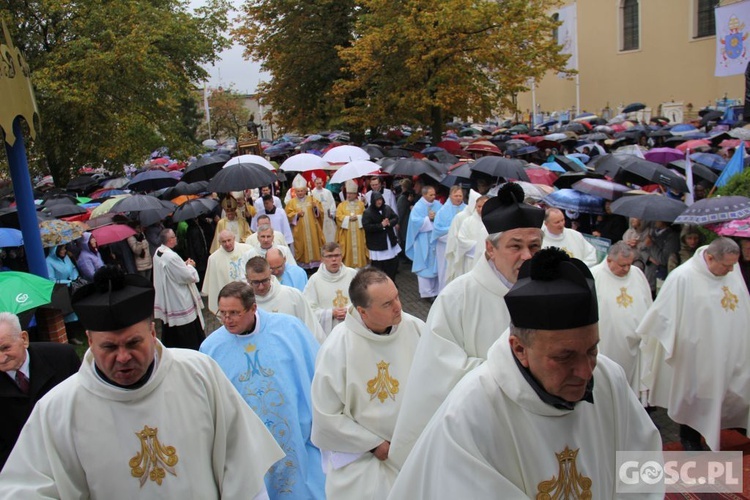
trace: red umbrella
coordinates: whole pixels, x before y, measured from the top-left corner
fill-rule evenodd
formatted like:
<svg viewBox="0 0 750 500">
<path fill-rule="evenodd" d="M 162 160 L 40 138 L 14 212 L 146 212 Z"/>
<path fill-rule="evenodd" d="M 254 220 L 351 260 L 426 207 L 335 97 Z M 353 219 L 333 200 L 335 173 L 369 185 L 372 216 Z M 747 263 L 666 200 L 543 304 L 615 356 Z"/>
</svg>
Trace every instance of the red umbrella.
<svg viewBox="0 0 750 500">
<path fill-rule="evenodd" d="M 485 140 L 477 140 L 468 145 L 464 150 L 471 152 L 482 152 L 499 155 L 502 155 L 502 153 L 498 147 L 494 144 L 489 141 Z"/>
<path fill-rule="evenodd" d="M 444 149 L 450 153 L 458 152 L 463 150 L 459 142 L 454 140 L 443 140 L 435 145 Z"/>
<path fill-rule="evenodd" d="M 696 151 L 708 149 L 710 148 L 710 141 L 706 139 L 694 139 L 681 143 L 675 148 L 683 152 L 689 149 L 692 151 Z"/>
<path fill-rule="evenodd" d="M 709 229 L 720 235 L 728 237 L 750 238 L 750 218 L 746 218 L 705 226 Z"/>
<path fill-rule="evenodd" d="M 102 226 L 91 231 L 92 235 L 96 240 L 99 245 L 105 245 L 121 241 L 136 234 L 136 231 L 127 225 L 116 224 L 112 225 Z"/>
<path fill-rule="evenodd" d="M 553 186 L 554 181 L 557 180 L 558 176 L 557 174 L 545 168 L 540 167 L 538 168 L 526 168 L 525 171 L 531 182 L 535 184 L 541 184 L 549 186 Z"/>
</svg>

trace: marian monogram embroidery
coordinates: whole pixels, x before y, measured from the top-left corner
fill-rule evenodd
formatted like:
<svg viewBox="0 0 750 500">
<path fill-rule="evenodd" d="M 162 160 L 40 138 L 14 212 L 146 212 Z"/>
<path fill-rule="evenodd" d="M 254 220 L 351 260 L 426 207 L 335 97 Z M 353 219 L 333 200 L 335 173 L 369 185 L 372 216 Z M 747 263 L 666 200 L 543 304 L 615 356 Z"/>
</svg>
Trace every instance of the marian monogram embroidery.
<svg viewBox="0 0 750 500">
<path fill-rule="evenodd" d="M 262 366 L 259 356 L 259 352 L 255 344 L 248 344 L 244 352 L 247 362 L 247 370 L 240 374 L 238 378 L 241 383 L 249 380 L 255 375 L 261 375 L 265 377 L 269 377 L 274 375 L 274 370 Z"/>
<path fill-rule="evenodd" d="M 633 302 L 632 296 L 628 295 L 626 287 L 620 287 L 620 295 L 616 299 L 618 306 L 625 308 L 629 307 Z"/>
<path fill-rule="evenodd" d="M 389 397 L 395 401 L 395 394 L 399 392 L 399 381 L 389 376 L 389 364 L 381 360 L 377 365 L 378 372 L 376 377 L 367 382 L 367 392 L 371 395 L 370 400 L 372 401 L 376 396 L 382 404 Z"/>
<path fill-rule="evenodd" d="M 580 499 L 590 500 L 592 497 L 591 489 L 592 483 L 591 479 L 577 472 L 576 464 L 576 460 L 579 449 L 571 450 L 567 447 L 560 453 L 555 453 L 558 461 L 558 477 L 553 476 L 550 480 L 539 482 L 538 489 L 537 500 L 576 500 Z"/>
<path fill-rule="evenodd" d="M 148 479 L 155 482 L 160 486 L 167 472 L 177 477 L 174 467 L 179 461 L 176 450 L 173 446 L 164 446 L 158 439 L 158 428 L 151 428 L 145 425 L 143 430 L 135 434 L 140 439 L 141 449 L 129 462 L 132 477 L 139 478 L 141 488 Z"/>
<path fill-rule="evenodd" d="M 731 291 L 727 286 L 723 286 L 722 288 L 724 295 L 721 300 L 721 304 L 724 310 L 730 311 L 728 310 L 734 311 L 738 304 L 738 297 L 734 294 Z"/>
<path fill-rule="evenodd" d="M 348 298 L 343 295 L 343 291 L 340 289 L 336 291 L 336 295 L 332 302 L 333 306 L 337 308 L 340 308 L 347 307 L 349 300 Z"/>
</svg>

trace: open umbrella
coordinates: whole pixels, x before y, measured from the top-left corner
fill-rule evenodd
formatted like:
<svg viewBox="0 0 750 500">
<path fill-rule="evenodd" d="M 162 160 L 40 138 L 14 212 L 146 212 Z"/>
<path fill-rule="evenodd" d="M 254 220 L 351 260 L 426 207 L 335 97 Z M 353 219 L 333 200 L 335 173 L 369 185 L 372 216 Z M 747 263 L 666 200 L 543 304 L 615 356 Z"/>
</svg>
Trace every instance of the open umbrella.
<svg viewBox="0 0 750 500">
<path fill-rule="evenodd" d="M 356 146 L 346 145 L 340 145 L 332 148 L 324 154 L 323 159 L 330 164 L 347 164 L 359 160 L 366 161 L 370 160 L 370 156 L 368 152 L 361 148 Z"/>
<path fill-rule="evenodd" d="M 218 201 L 210 198 L 197 198 L 186 202 L 177 207 L 174 212 L 172 218 L 174 222 L 178 222 L 196 218 L 211 213 L 218 205 Z"/>
<path fill-rule="evenodd" d="M 540 184 L 549 186 L 553 186 L 558 177 L 558 174 L 545 168 L 539 167 L 527 167 L 525 171 L 530 180 L 530 182 L 536 184 Z"/>
<path fill-rule="evenodd" d="M 111 211 L 116 212 L 138 212 L 148 210 L 153 210 L 168 209 L 173 210 L 177 206 L 170 202 L 159 199 L 153 196 L 145 195 L 134 195 L 129 197 L 120 199 L 116 204 L 114 204 Z"/>
<path fill-rule="evenodd" d="M 70 181 L 66 187 L 68 191 L 82 192 L 87 190 L 97 185 L 98 183 L 97 179 L 90 175 L 85 175 L 74 178 Z"/>
<path fill-rule="evenodd" d="M 118 177 L 116 178 L 112 178 L 101 181 L 99 184 L 101 188 L 114 189 L 118 189 L 122 188 L 127 185 L 131 181 L 126 177 Z"/>
<path fill-rule="evenodd" d="M 54 219 L 41 221 L 39 225 L 42 242 L 44 247 L 47 248 L 71 242 L 81 237 L 84 232 L 84 228 L 80 224 Z"/>
<path fill-rule="evenodd" d="M 685 210 L 686 205 L 680 201 L 669 198 L 665 196 L 653 194 L 647 195 L 627 196 L 619 199 L 613 202 L 610 207 L 612 213 L 629 217 L 634 217 L 646 221 L 657 221 L 672 222 Z"/>
<path fill-rule="evenodd" d="M 121 241 L 136 234 L 136 231 L 129 226 L 121 224 L 113 224 L 99 227 L 90 231 L 99 245 L 105 245 Z"/>
<path fill-rule="evenodd" d="M 141 192 L 152 191 L 176 185 L 179 181 L 169 173 L 159 170 L 149 170 L 136 175 L 128 185 L 128 189 Z"/>
<path fill-rule="evenodd" d="M 712 224 L 750 217 L 750 198 L 742 196 L 716 196 L 718 197 L 706 198 L 698 201 L 685 210 L 676 218 L 675 223 L 700 225 Z"/>
<path fill-rule="evenodd" d="M 559 155 L 555 155 L 553 160 L 565 169 L 565 171 L 572 172 L 583 172 L 587 171 L 586 166 L 579 160 L 566 156 Z"/>
<path fill-rule="evenodd" d="M 709 139 L 694 139 L 692 140 L 688 140 L 677 145 L 675 148 L 683 152 L 688 150 L 694 151 L 698 151 L 707 150 L 711 148 Z"/>
<path fill-rule="evenodd" d="M 187 167 L 181 180 L 187 183 L 199 181 L 208 181 L 215 175 L 230 158 L 228 155 L 217 154 L 215 155 L 205 155 L 198 159 Z"/>
<path fill-rule="evenodd" d="M 289 157 L 281 165 L 279 169 L 290 172 L 301 172 L 313 170 L 326 170 L 330 169 L 330 165 L 321 157 L 317 155 L 309 153 L 301 153 Z"/>
<path fill-rule="evenodd" d="M 269 161 L 262 157 L 258 155 L 249 154 L 245 154 L 232 158 L 226 162 L 222 168 L 237 164 L 248 163 L 259 165 L 275 172 L 276 168 Z"/>
<path fill-rule="evenodd" d="M 654 183 L 686 193 L 688 189 L 685 179 L 661 165 L 632 155 L 605 155 L 596 158 L 592 162 L 596 172 L 611 178 L 615 181 L 621 183 L 629 182 L 641 185 L 648 183 Z"/>
<path fill-rule="evenodd" d="M 586 178 L 575 182 L 572 186 L 572 188 L 578 191 L 595 196 L 597 196 L 611 201 L 621 197 L 631 189 L 629 187 L 604 179 Z"/>
<path fill-rule="evenodd" d="M 501 177 L 505 179 L 511 179 L 531 181 L 524 170 L 524 163 L 519 160 L 495 156 L 485 156 L 470 164 L 470 170 L 484 173 L 494 177 Z"/>
<path fill-rule="evenodd" d="M 47 304 L 51 301 L 52 292 L 54 287 L 54 281 L 48 280 L 33 274 L 10 271 L 0 273 L 0 288 L 3 292 L 0 296 L 0 310 L 4 312 L 8 312 L 16 314 Z"/>
<path fill-rule="evenodd" d="M 382 170 L 395 176 L 397 175 L 406 176 L 415 176 L 428 173 L 434 169 L 426 160 L 424 160 L 413 158 L 400 158 L 390 165 L 382 167 Z"/>
<path fill-rule="evenodd" d="M 709 168 L 702 164 L 695 161 L 692 164 L 692 168 L 693 176 L 709 182 L 713 184 L 718 178 L 718 174 L 713 171 Z M 669 163 L 666 167 L 675 168 L 683 172 L 686 170 L 686 160 L 677 160 Z"/>
<path fill-rule="evenodd" d="M 723 170 L 727 163 L 726 159 L 717 154 L 712 153 L 698 152 L 690 155 L 691 160 L 697 163 L 699 163 L 717 171 L 723 171 Z"/>
<path fill-rule="evenodd" d="M 0 248 L 13 247 L 18 247 L 23 245 L 23 240 L 22 233 L 20 230 L 13 228 L 8 228 L 2 227 L 0 230 Z"/>
<path fill-rule="evenodd" d="M 635 102 L 628 105 L 624 108 L 623 107 L 622 113 L 627 113 L 636 112 L 642 110 L 646 108 L 646 105 L 642 103 L 638 102 Z"/>
<path fill-rule="evenodd" d="M 348 180 L 358 178 L 376 173 L 380 170 L 380 166 L 372 161 L 366 160 L 358 160 L 347 163 L 335 172 L 330 181 L 332 183 L 342 183 Z"/>
<path fill-rule="evenodd" d="M 665 165 L 676 160 L 684 160 L 685 156 L 685 152 L 677 149 L 664 147 L 662 148 L 654 148 L 646 152 L 644 156 L 646 160 Z"/>
<path fill-rule="evenodd" d="M 553 185 L 560 189 L 568 188 L 572 188 L 573 184 L 583 179 L 590 178 L 603 178 L 603 175 L 592 172 L 566 172 L 558 177 L 554 182 Z"/>
<path fill-rule="evenodd" d="M 70 204 L 62 203 L 43 208 L 43 212 L 47 213 L 56 218 L 61 218 L 86 213 L 87 211 L 86 209 L 80 206 Z"/>
<path fill-rule="evenodd" d="M 706 227 L 721 236 L 743 238 L 750 238 L 750 217 L 748 218 L 740 219 L 709 225 Z"/>
<path fill-rule="evenodd" d="M 211 179 L 207 188 L 209 192 L 227 193 L 233 191 L 256 188 L 274 183 L 277 179 L 275 173 L 260 165 L 249 163 L 238 163 L 224 168 Z"/>
<path fill-rule="evenodd" d="M 590 195 L 568 188 L 555 191 L 545 196 L 542 201 L 550 206 L 564 210 L 568 210 L 583 213 L 595 214 L 600 215 L 605 213 L 604 206 L 605 199 Z"/>
</svg>

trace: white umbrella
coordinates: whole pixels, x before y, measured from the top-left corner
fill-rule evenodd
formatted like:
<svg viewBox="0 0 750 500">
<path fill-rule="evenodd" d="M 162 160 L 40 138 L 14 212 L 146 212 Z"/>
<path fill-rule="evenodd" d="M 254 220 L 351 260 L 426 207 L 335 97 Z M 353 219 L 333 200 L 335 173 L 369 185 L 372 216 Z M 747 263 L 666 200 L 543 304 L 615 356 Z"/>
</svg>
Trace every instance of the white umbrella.
<svg viewBox="0 0 750 500">
<path fill-rule="evenodd" d="M 365 161 L 370 160 L 370 154 L 360 147 L 348 145 L 341 145 L 343 146 L 338 146 L 331 149 L 321 158 L 330 164 L 344 164 L 359 160 Z"/>
<path fill-rule="evenodd" d="M 237 164 L 242 163 L 253 163 L 264 167 L 270 170 L 275 171 L 275 167 L 266 159 L 258 155 L 246 154 L 247 155 L 242 155 L 232 158 L 224 164 L 222 168 L 226 168 L 228 166 Z"/>
<path fill-rule="evenodd" d="M 545 140 L 554 141 L 559 141 L 567 139 L 569 137 L 565 134 L 561 133 L 552 133 L 554 134 L 549 134 L 545 136 L 544 137 Z"/>
<path fill-rule="evenodd" d="M 750 130 L 743 128 L 734 128 L 728 132 L 728 135 L 735 138 L 743 140 L 750 140 Z"/>
<path fill-rule="evenodd" d="M 372 161 L 364 160 L 357 160 L 348 163 L 335 172 L 330 181 L 332 183 L 342 183 L 349 180 L 361 177 L 378 172 L 380 170 L 380 166 Z"/>
<path fill-rule="evenodd" d="M 637 158 L 646 159 L 644 154 L 647 150 L 639 145 L 628 145 L 619 148 L 614 151 L 613 154 L 622 155 L 631 155 L 639 157 Z"/>
<path fill-rule="evenodd" d="M 301 172 L 315 170 L 326 170 L 330 169 L 330 165 L 321 157 L 314 154 L 306 153 L 300 153 L 290 157 L 282 163 L 280 167 L 282 170 L 294 172 Z"/>
</svg>

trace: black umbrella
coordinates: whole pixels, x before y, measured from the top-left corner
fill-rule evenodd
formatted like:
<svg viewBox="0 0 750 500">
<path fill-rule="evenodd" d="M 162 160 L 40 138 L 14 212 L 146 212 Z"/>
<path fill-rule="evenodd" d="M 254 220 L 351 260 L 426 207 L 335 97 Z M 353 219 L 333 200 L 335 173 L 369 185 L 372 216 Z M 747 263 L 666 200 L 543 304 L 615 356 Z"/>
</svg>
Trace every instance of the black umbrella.
<svg viewBox="0 0 750 500">
<path fill-rule="evenodd" d="M 561 166 L 568 172 L 581 172 L 586 171 L 586 168 L 581 166 L 580 164 L 571 159 L 561 155 L 554 155 L 554 161 Z"/>
<path fill-rule="evenodd" d="M 383 167 L 384 171 L 392 175 L 413 176 L 425 174 L 432 169 L 432 166 L 425 160 L 413 158 L 401 158 L 387 166 Z"/>
<path fill-rule="evenodd" d="M 384 151 L 384 155 L 387 157 L 400 158 L 408 158 L 412 157 L 414 152 L 405 148 L 397 147 L 395 148 L 391 148 Z"/>
<path fill-rule="evenodd" d="M 59 204 L 50 206 L 43 208 L 43 212 L 47 213 L 56 218 L 68 217 L 88 212 L 85 208 L 73 204 L 63 203 Z"/>
<path fill-rule="evenodd" d="M 530 181 L 524 169 L 524 162 L 516 159 L 512 159 L 496 156 L 485 156 L 470 164 L 469 168 L 473 171 L 484 173 L 494 177 L 501 177 L 505 179 L 514 179 L 526 181 Z"/>
<path fill-rule="evenodd" d="M 593 172 L 583 172 L 577 171 L 575 172 L 567 172 L 559 176 L 554 182 L 554 186 L 560 189 L 572 188 L 572 185 L 581 180 L 588 178 L 602 179 L 604 176 L 600 174 Z"/>
<path fill-rule="evenodd" d="M 277 179 L 275 173 L 262 166 L 251 163 L 237 163 L 221 169 L 211 180 L 207 188 L 209 192 L 227 193 L 233 191 L 238 191 L 246 189 L 257 188 L 274 183 Z"/>
<path fill-rule="evenodd" d="M 170 200 L 179 196 L 188 195 L 192 195 L 207 192 L 208 181 L 200 181 L 189 184 L 181 181 L 175 185 L 164 190 L 159 196 L 159 199 Z"/>
<path fill-rule="evenodd" d="M 693 161 L 692 164 L 692 168 L 693 176 L 704 180 L 713 184 L 718 178 L 718 175 L 708 167 L 697 162 Z M 685 160 L 676 160 L 669 163 L 667 166 L 676 168 L 684 172 L 686 170 L 685 166 L 686 162 Z"/>
<path fill-rule="evenodd" d="M 642 103 L 638 102 L 635 102 L 630 104 L 623 109 L 621 113 L 629 113 L 634 112 L 645 109 L 646 105 Z"/>
<path fill-rule="evenodd" d="M 570 131 L 579 134 L 583 134 L 587 133 L 589 129 L 580 123 L 574 122 L 575 123 L 570 123 L 560 128 L 561 131 Z"/>
<path fill-rule="evenodd" d="M 592 162 L 596 172 L 608 176 L 616 182 L 624 184 L 629 182 L 642 185 L 645 181 L 649 183 L 655 183 L 680 192 L 687 192 L 688 188 L 685 179 L 660 164 L 643 159 L 633 155 L 621 154 L 599 156 Z"/>
<path fill-rule="evenodd" d="M 723 117 L 724 113 L 720 111 L 712 110 L 704 114 L 701 119 L 700 126 L 704 126 L 713 121 L 718 121 Z"/>
<path fill-rule="evenodd" d="M 639 195 L 635 196 L 625 196 L 611 203 L 611 211 L 615 214 L 637 218 L 646 221 L 656 221 L 673 222 L 687 207 L 683 202 L 660 195 Z"/>
<path fill-rule="evenodd" d="M 83 192 L 88 189 L 92 188 L 98 184 L 97 179 L 90 175 L 82 175 L 71 180 L 65 188 L 69 191 Z"/>
<path fill-rule="evenodd" d="M 452 165 L 458 162 L 458 157 L 446 151 L 435 151 L 427 155 L 428 158 L 442 163 L 447 163 Z"/>
<path fill-rule="evenodd" d="M 10 228 L 21 229 L 16 206 L 11 208 L 0 209 L 0 227 L 6 227 Z M 37 218 L 39 222 L 54 219 L 54 217 L 50 214 L 39 211 L 36 211 Z"/>
<path fill-rule="evenodd" d="M 65 204 L 70 205 L 77 205 L 78 201 L 75 197 L 68 195 L 58 195 L 47 199 L 42 203 L 43 207 L 51 207 L 57 205 Z"/>
<path fill-rule="evenodd" d="M 659 129 L 648 133 L 649 137 L 670 137 L 672 136 L 671 132 L 667 129 Z"/>
<path fill-rule="evenodd" d="M 197 198 L 186 202 L 177 207 L 174 211 L 172 219 L 176 222 L 192 219 L 211 213 L 218 205 L 218 201 L 210 198 Z"/>
<path fill-rule="evenodd" d="M 166 208 L 172 210 L 177 206 L 169 201 L 160 200 L 153 196 L 137 194 L 129 197 L 126 197 L 114 204 L 110 212 L 138 212 L 148 210 L 161 210 Z"/>
<path fill-rule="evenodd" d="M 376 159 L 383 158 L 385 155 L 384 150 L 379 145 L 375 144 L 368 144 L 362 147 L 369 155 L 371 159 Z"/>
<path fill-rule="evenodd" d="M 138 174 L 132 179 L 128 185 L 128 188 L 134 191 L 146 192 L 149 191 L 154 191 L 176 185 L 179 181 L 174 177 L 168 173 L 160 170 L 150 170 Z"/>
<path fill-rule="evenodd" d="M 211 155 L 205 155 L 190 164 L 186 169 L 180 181 L 191 183 L 198 181 L 208 181 L 216 174 L 231 157 L 223 154 L 215 154 Z"/>
</svg>

